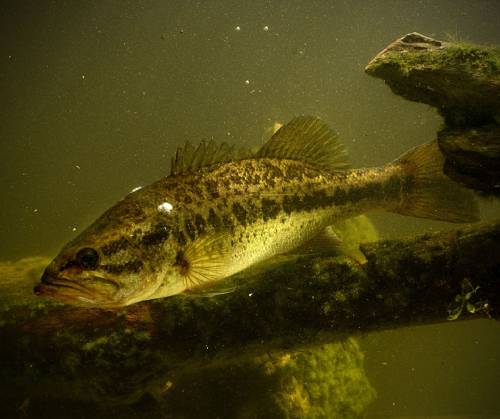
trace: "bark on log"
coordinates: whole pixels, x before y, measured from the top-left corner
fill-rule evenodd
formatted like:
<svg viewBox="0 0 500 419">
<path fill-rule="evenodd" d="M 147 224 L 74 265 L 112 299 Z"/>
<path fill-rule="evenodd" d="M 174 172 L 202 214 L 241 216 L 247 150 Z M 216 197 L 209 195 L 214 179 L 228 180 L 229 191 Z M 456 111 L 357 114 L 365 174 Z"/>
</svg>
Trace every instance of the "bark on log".
<svg viewBox="0 0 500 419">
<path fill-rule="evenodd" d="M 202 367 L 224 364 L 274 351 L 295 350 L 322 343 L 333 342 L 358 333 L 389 328 L 485 317 L 499 319 L 500 313 L 500 227 L 500 223 L 436 234 L 430 234 L 403 241 L 384 241 L 362 246 L 368 263 L 361 265 L 345 257 L 305 256 L 291 259 L 268 270 L 249 271 L 237 279 L 242 282 L 234 293 L 211 298 L 180 296 L 139 304 L 117 311 L 81 309 L 31 300 L 20 305 L 4 306 L 1 316 L 0 379 L 2 388 L 10 389 L 12 398 L 38 387 L 64 398 L 131 401 L 148 392 L 159 392 L 165 382 Z"/>
</svg>

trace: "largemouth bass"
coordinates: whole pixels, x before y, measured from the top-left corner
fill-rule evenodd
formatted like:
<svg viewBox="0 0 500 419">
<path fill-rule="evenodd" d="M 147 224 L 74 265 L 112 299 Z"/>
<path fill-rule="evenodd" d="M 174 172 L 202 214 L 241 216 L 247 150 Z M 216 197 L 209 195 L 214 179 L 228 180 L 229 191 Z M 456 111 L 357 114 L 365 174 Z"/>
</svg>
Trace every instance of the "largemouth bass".
<svg viewBox="0 0 500 419">
<path fill-rule="evenodd" d="M 253 154 L 237 152 L 226 144 L 201 143 L 196 149 L 188 144 L 176 152 L 169 176 L 130 194 L 107 211 L 76 238 L 67 244 L 47 268 L 34 292 L 74 304 L 101 307 L 118 307 L 145 300 L 165 297 L 188 291 L 209 289 L 212 285 L 256 263 L 293 250 L 321 235 L 325 228 L 339 221 L 378 209 L 411 216 L 459 223 L 477 221 L 478 209 L 472 194 L 450 180 L 442 172 L 443 158 L 435 142 L 425 144 L 408 152 L 393 162 L 381 167 L 365 169 L 347 169 L 346 154 L 335 133 L 318 118 L 305 116 L 296 118 L 278 130 L 260 150 Z"/>
</svg>

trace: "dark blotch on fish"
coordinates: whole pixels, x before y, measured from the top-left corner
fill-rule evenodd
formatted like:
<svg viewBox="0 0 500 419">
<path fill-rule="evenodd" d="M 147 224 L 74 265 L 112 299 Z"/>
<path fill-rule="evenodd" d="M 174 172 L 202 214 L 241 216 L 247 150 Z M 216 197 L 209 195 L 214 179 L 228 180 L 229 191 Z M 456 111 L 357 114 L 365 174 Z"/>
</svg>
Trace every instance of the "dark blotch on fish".
<svg viewBox="0 0 500 419">
<path fill-rule="evenodd" d="M 384 185 L 383 187 L 384 189 L 384 193 L 386 197 L 392 197 L 399 196 L 401 189 L 402 184 L 401 183 L 401 178 L 397 176 L 391 176 L 388 180 Z"/>
<path fill-rule="evenodd" d="M 297 195 L 292 195 L 290 196 L 285 196 L 283 202 L 283 208 L 285 212 L 285 213 L 290 214 L 292 211 L 297 210 L 300 205 L 301 200 L 299 196 Z"/>
<path fill-rule="evenodd" d="M 210 196 L 210 198 L 215 199 L 219 198 L 218 186 L 216 182 L 211 180 L 207 180 L 205 183 L 205 186 L 207 191 Z"/>
<path fill-rule="evenodd" d="M 216 214 L 213 208 L 211 208 L 209 209 L 208 218 L 208 223 L 215 228 L 217 228 L 221 227 L 222 221 L 221 223 L 221 218 Z"/>
<path fill-rule="evenodd" d="M 232 207 L 232 211 L 234 215 L 238 221 L 242 226 L 246 226 L 247 224 L 247 212 L 245 208 L 239 203 L 235 202 Z"/>
<path fill-rule="evenodd" d="M 187 243 L 186 238 L 183 232 L 181 231 L 177 231 L 176 236 L 177 242 L 182 246 L 183 246 Z"/>
<path fill-rule="evenodd" d="M 381 196 L 381 195 L 383 191 L 382 185 L 383 184 L 374 182 L 371 182 L 364 185 L 363 190 L 363 194 L 368 197 L 372 197 Z"/>
<path fill-rule="evenodd" d="M 232 231 L 234 228 L 235 227 L 233 222 L 231 218 L 226 214 L 224 214 L 222 220 L 222 226 Z"/>
<path fill-rule="evenodd" d="M 101 249 L 102 254 L 108 256 L 115 253 L 128 247 L 128 242 L 125 238 L 121 238 L 119 239 L 111 242 L 103 246 Z"/>
<path fill-rule="evenodd" d="M 114 274 L 119 274 L 127 272 L 128 273 L 134 273 L 139 272 L 143 265 L 142 261 L 138 260 L 134 260 L 120 265 L 103 265 L 102 268 L 103 269 L 108 272 Z"/>
<path fill-rule="evenodd" d="M 348 197 L 346 191 L 342 188 L 337 188 L 334 193 L 333 202 L 335 202 L 335 204 L 339 206 L 344 205 L 348 202 Z"/>
<path fill-rule="evenodd" d="M 195 228 L 191 222 L 192 221 L 187 220 L 185 223 L 185 228 L 188 235 L 191 240 L 194 240 L 196 237 L 196 232 Z"/>
<path fill-rule="evenodd" d="M 331 198 L 327 195 L 325 191 L 319 190 L 321 191 L 314 192 L 305 195 L 299 208 L 305 211 L 310 211 L 319 208 L 325 208 L 329 206 L 332 202 Z"/>
<path fill-rule="evenodd" d="M 199 234 L 203 232 L 205 230 L 206 222 L 203 216 L 202 215 L 197 213 L 195 216 L 195 225 L 197 230 Z"/>
<path fill-rule="evenodd" d="M 363 187 L 360 187 L 356 185 L 353 186 L 347 189 L 347 200 L 350 202 L 355 203 L 361 200 L 364 196 L 364 192 Z"/>
<path fill-rule="evenodd" d="M 281 209 L 281 205 L 277 202 L 273 200 L 265 198 L 263 199 L 262 200 L 262 212 L 263 220 L 266 221 L 270 219 L 274 219 L 279 213 Z"/>
<path fill-rule="evenodd" d="M 157 224 L 151 232 L 143 236 L 141 243 L 146 246 L 158 245 L 162 243 L 167 240 L 170 234 L 170 228 L 165 224 Z"/>
</svg>

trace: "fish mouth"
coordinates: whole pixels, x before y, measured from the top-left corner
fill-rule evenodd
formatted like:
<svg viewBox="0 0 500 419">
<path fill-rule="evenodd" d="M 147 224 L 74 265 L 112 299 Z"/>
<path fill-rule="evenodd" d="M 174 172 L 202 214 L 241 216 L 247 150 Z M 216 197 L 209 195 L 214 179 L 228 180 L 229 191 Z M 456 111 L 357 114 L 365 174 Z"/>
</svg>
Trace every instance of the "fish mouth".
<svg viewBox="0 0 500 419">
<path fill-rule="evenodd" d="M 85 279 L 85 285 L 80 281 L 64 276 L 50 275 L 46 270 L 41 279 L 41 283 L 34 287 L 34 293 L 38 296 L 53 298 L 65 303 L 82 306 L 100 306 L 98 307 L 106 306 L 111 307 L 120 305 L 114 298 L 120 286 L 114 280 L 94 275 Z"/>
</svg>

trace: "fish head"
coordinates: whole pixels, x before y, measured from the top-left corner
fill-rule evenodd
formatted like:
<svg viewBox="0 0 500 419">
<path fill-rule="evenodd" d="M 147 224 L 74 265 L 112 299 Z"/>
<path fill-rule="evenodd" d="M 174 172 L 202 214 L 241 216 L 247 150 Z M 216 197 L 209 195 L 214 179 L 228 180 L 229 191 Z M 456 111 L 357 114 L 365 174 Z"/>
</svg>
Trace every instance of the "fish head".
<svg viewBox="0 0 500 419">
<path fill-rule="evenodd" d="M 90 228 L 64 247 L 61 251 L 47 267 L 42 275 L 41 283 L 34 288 L 36 295 L 47 296 L 66 303 L 90 307 L 110 308 L 123 306 L 147 299 L 158 287 L 161 281 L 160 275 L 152 269 L 152 264 L 142 249 L 128 232 L 123 229 L 117 229 L 109 228 L 102 231 Z"/>
</svg>

